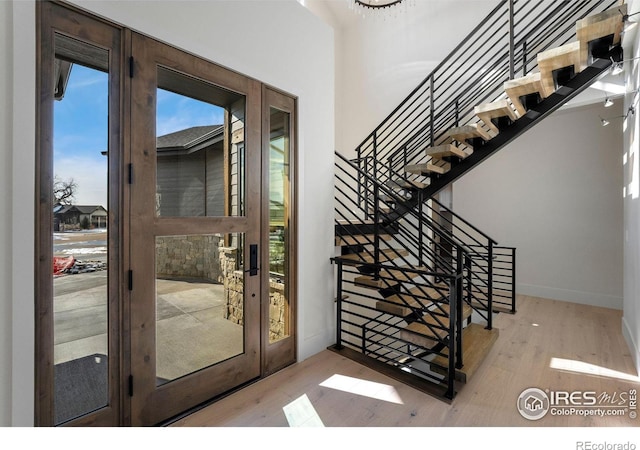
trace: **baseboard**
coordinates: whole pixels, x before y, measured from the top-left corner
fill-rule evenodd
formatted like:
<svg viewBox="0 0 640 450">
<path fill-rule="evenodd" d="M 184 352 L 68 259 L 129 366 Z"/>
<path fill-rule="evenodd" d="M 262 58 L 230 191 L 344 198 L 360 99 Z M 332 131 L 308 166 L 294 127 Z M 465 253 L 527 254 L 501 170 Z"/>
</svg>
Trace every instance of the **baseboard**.
<svg viewBox="0 0 640 450">
<path fill-rule="evenodd" d="M 623 315 L 622 322 L 622 333 L 625 340 L 630 350 L 631 355 L 635 365 L 637 373 L 640 373 L 640 348 L 635 340 L 632 332 L 628 322 Z"/>
<path fill-rule="evenodd" d="M 552 287 L 535 285 L 523 284 L 518 283 L 516 292 L 519 294 L 537 297 L 570 302 L 592 306 L 602 307 L 622 310 L 623 306 L 623 296 L 613 296 L 604 294 L 556 288 Z"/>
</svg>

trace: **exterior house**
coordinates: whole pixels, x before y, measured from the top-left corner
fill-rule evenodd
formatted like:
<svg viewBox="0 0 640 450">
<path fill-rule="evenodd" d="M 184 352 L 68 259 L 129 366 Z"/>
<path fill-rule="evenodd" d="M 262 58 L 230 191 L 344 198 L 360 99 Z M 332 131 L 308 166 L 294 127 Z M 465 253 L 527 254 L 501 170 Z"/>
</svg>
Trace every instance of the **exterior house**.
<svg viewBox="0 0 640 450">
<path fill-rule="evenodd" d="M 82 228 L 83 223 L 87 223 L 89 228 L 107 228 L 108 211 L 103 206 L 97 205 L 65 205 L 57 204 L 54 208 L 54 231 L 62 231 Z"/>
<path fill-rule="evenodd" d="M 299 100 L 298 141 L 299 165 L 298 203 L 299 229 L 298 257 L 297 360 L 303 360 L 331 346 L 335 336 L 333 267 L 328 262 L 334 254 L 334 149 L 352 153 L 356 146 L 493 7 L 498 1 L 436 2 L 415 2 L 415 14 L 400 26 L 392 20 L 376 22 L 337 17 L 334 10 L 319 0 L 296 1 L 210 2 L 157 2 L 149 15 L 149 1 L 101 2 L 74 0 L 65 3 L 121 24 L 297 95 Z M 567 301 L 583 299 L 590 304 L 623 310 L 621 327 L 636 365 L 640 369 L 640 189 L 638 135 L 640 116 L 631 114 L 617 132 L 591 125 L 590 120 L 599 116 L 601 91 L 587 101 L 561 113 L 542 135 L 532 130 L 521 147 L 512 146 L 477 170 L 454 186 L 455 201 L 464 216 L 500 240 L 504 239 L 520 248 L 519 292 Z M 36 1 L 0 1 L 0 29 L 7 38 L 0 47 L 0 59 L 6 62 L 0 77 L 0 105 L 10 114 L 0 117 L 0 138 L 7 151 L 2 153 L 0 185 L 9 195 L 0 197 L 0 246 L 4 249 L 0 268 L 0 426 L 32 426 L 34 422 L 35 306 L 36 288 L 33 282 L 36 181 L 35 160 L 36 98 Z M 187 129 L 158 138 L 158 203 L 162 215 L 218 215 L 225 203 L 199 200 L 189 205 L 179 201 L 181 190 L 214 191 L 222 189 L 215 176 L 225 167 L 217 153 L 222 131 L 219 125 Z M 88 217 L 98 227 L 108 211 L 100 206 L 69 206 L 56 209 L 59 225 Z M 637 71 L 624 75 L 626 88 L 619 93 L 620 104 L 635 105 L 632 93 L 640 87 L 640 75 Z M 582 152 L 604 160 L 602 172 L 586 171 L 571 155 Z M 624 46 L 629 58 L 640 55 L 640 37 L 628 32 Z M 600 149 L 608 146 L 616 161 L 605 159 Z M 172 191 L 162 186 L 170 176 L 177 180 Z M 539 147 L 547 152 L 538 160 L 530 155 Z M 177 160 L 183 166 L 180 172 L 169 169 Z M 638 1 L 630 1 L 630 11 L 638 11 Z M 618 192 L 614 200 L 602 193 Z M 576 176 L 588 172 L 588 179 Z"/>
<path fill-rule="evenodd" d="M 164 216 L 223 216 L 225 212 L 226 197 L 224 187 L 225 160 L 223 146 L 224 125 L 210 125 L 189 128 L 157 137 L 157 155 L 158 159 L 157 178 L 157 190 L 158 214 Z"/>
</svg>

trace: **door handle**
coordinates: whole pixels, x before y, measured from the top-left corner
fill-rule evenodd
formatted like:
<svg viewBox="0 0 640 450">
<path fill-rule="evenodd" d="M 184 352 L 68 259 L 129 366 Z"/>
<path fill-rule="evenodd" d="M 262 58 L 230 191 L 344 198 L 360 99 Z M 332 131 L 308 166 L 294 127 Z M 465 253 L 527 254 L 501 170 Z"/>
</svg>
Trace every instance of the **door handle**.
<svg viewBox="0 0 640 450">
<path fill-rule="evenodd" d="M 258 265 L 258 244 L 250 244 L 249 267 L 249 276 L 257 276 L 259 268 Z"/>
</svg>

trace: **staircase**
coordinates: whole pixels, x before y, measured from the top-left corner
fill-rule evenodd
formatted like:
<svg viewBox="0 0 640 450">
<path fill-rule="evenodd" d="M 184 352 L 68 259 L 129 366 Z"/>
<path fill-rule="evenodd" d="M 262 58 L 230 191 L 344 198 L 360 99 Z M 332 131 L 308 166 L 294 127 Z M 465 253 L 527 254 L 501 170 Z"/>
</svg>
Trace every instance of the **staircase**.
<svg viewBox="0 0 640 450">
<path fill-rule="evenodd" d="M 578 0 L 570 2 L 531 2 L 504 0 L 478 26 L 357 148 L 357 158 L 348 159 L 336 152 L 336 256 L 332 258 L 336 271 L 337 340 L 331 349 L 451 403 L 459 389 L 473 377 L 500 334 L 492 325 L 495 314 L 516 312 L 515 293 L 516 248 L 502 246 L 437 200 L 436 195 L 464 174 L 528 130 L 607 73 L 613 63 L 622 59 L 620 40 L 627 5 L 618 0 Z"/>
</svg>

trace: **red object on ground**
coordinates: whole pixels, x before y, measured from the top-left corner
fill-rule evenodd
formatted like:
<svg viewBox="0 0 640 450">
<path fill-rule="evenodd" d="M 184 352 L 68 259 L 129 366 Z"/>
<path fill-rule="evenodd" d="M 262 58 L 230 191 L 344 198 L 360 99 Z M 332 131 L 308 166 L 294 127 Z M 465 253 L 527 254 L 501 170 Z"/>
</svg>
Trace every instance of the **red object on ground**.
<svg viewBox="0 0 640 450">
<path fill-rule="evenodd" d="M 53 275 L 59 275 L 69 268 L 73 267 L 75 260 L 74 256 L 64 257 L 58 257 L 54 256 L 53 261 Z"/>
</svg>

